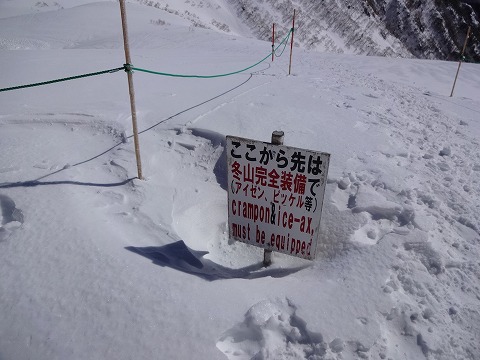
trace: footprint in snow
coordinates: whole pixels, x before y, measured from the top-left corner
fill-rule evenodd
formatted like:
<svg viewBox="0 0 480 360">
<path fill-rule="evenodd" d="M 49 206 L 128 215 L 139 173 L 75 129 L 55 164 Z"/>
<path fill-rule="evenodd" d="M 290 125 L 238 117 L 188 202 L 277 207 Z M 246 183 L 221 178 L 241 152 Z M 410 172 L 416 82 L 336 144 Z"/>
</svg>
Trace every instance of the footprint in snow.
<svg viewBox="0 0 480 360">
<path fill-rule="evenodd" d="M 382 188 L 386 186 L 375 187 L 375 181 L 368 178 L 361 178 L 355 174 L 336 180 L 337 185 L 331 197 L 332 203 L 340 211 L 350 215 L 351 222 L 353 222 L 357 215 L 363 215 L 363 220 L 357 225 L 355 230 L 350 235 L 350 241 L 361 243 L 367 245 L 375 245 L 386 235 L 390 233 L 395 233 L 399 235 L 406 235 L 409 231 L 408 225 L 412 223 L 415 217 L 415 211 L 410 207 L 388 199 L 392 191 Z"/>
<path fill-rule="evenodd" d="M 336 339 L 329 344 L 324 341 L 322 335 L 308 330 L 306 321 L 299 317 L 296 313 L 297 307 L 288 299 L 278 299 L 273 301 L 265 300 L 253 305 L 246 313 L 243 321 L 224 333 L 217 343 L 217 347 L 230 359 L 240 360 L 245 359 L 319 359 L 324 357 L 327 352 L 340 353 L 344 348 L 344 342 L 340 339 Z"/>
<path fill-rule="evenodd" d="M 24 222 L 24 218 L 23 214 L 21 210 L 16 208 L 15 202 L 9 197 L 5 195 L 0 194 L 0 241 L 4 241 L 10 236 L 12 232 L 19 228 Z"/>
</svg>

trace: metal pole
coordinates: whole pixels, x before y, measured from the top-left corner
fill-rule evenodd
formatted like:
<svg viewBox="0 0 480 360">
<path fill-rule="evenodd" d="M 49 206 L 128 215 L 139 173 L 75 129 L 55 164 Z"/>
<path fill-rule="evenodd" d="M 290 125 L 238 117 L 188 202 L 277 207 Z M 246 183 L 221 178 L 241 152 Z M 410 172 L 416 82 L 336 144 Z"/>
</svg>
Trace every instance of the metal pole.
<svg viewBox="0 0 480 360">
<path fill-rule="evenodd" d="M 290 54 L 289 71 L 289 76 L 291 73 L 292 58 L 293 48 L 294 34 L 295 24 L 295 8 L 294 10 L 293 18 L 292 29 L 291 46 L 290 50 Z"/>
<path fill-rule="evenodd" d="M 276 145 L 283 145 L 284 139 L 284 132 L 282 131 L 275 131 L 272 133 L 271 140 L 271 144 Z M 266 250 L 265 248 L 264 253 L 264 259 L 263 263 L 266 268 L 272 264 L 272 251 L 270 250 Z"/>
<path fill-rule="evenodd" d="M 119 0 L 120 6 L 122 25 L 124 45 L 125 56 L 126 62 L 125 67 L 125 71 L 127 72 L 130 100 L 132 120 L 133 133 L 135 150 L 137 166 L 138 178 L 143 180 L 140 152 L 137 123 L 135 101 L 135 96 L 133 83 L 133 79 L 131 67 L 132 66 L 131 61 L 129 45 L 127 23 L 125 5 L 125 0 Z"/>
<path fill-rule="evenodd" d="M 461 67 L 462 61 L 468 40 L 470 35 L 471 28 L 469 25 L 467 32 L 467 33 L 463 47 L 457 70 L 450 97 L 452 97 L 454 92 L 455 87 L 459 73 Z"/>
<path fill-rule="evenodd" d="M 273 23 L 272 34 L 272 63 L 274 60 L 274 50 L 275 34 L 275 23 Z"/>
</svg>

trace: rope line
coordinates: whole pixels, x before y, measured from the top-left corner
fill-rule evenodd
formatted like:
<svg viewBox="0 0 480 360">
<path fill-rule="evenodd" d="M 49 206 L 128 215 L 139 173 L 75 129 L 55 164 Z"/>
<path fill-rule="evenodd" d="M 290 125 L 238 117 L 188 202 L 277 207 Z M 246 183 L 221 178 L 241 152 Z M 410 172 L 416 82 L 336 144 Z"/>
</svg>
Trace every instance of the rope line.
<svg viewBox="0 0 480 360">
<path fill-rule="evenodd" d="M 154 71 L 135 67 L 130 64 L 124 64 L 123 67 L 115 68 L 102 71 L 84 74 L 41 82 L 5 88 L 0 88 L 0 92 L 3 92 L 46 85 L 72 80 L 94 76 L 110 73 L 114 73 L 123 70 L 126 72 L 138 71 L 152 74 L 165 76 L 187 78 L 203 78 L 205 79 L 223 77 L 241 73 L 254 67 L 263 62 L 271 56 L 271 52 L 269 54 L 254 64 L 243 69 L 227 73 L 211 75 L 198 75 L 176 74 Z M 285 37 L 276 48 L 273 49 L 274 54 L 278 57 L 282 55 L 287 45 L 287 41 L 294 30 L 292 27 Z M 285 44 L 281 53 L 277 56 L 276 51 L 284 44 Z"/>
<path fill-rule="evenodd" d="M 278 55 L 277 56 L 276 50 L 279 46 L 275 49 L 273 50 L 275 57 L 281 57 L 283 54 L 288 44 L 288 39 L 290 36 L 292 32 L 293 34 L 293 28 L 289 33 L 284 45 L 284 46 L 280 54 Z"/>
<path fill-rule="evenodd" d="M 197 75 L 177 74 L 161 72 L 154 71 L 130 66 L 129 69 L 142 72 L 158 75 L 164 76 L 186 78 L 201 78 L 206 79 L 211 78 L 215 78 L 228 76 L 240 73 L 250 69 L 258 65 L 270 57 L 271 57 L 271 53 L 270 53 L 259 61 L 254 64 L 250 66 L 240 70 L 227 73 L 211 75 Z M 291 29 L 286 36 L 274 50 L 275 51 L 284 43 L 286 44 L 287 41 L 294 29 Z"/>
<path fill-rule="evenodd" d="M 123 70 L 125 69 L 125 65 L 124 67 L 116 68 L 97 72 L 84 74 L 65 78 L 58 79 L 42 82 L 36 83 L 5 88 L 0 89 L 0 92 L 2 92 L 21 89 L 26 88 L 39 86 L 51 84 L 61 82 L 78 79 L 88 77 L 105 74 L 110 73 L 114 73 L 118 71 Z"/>
</svg>

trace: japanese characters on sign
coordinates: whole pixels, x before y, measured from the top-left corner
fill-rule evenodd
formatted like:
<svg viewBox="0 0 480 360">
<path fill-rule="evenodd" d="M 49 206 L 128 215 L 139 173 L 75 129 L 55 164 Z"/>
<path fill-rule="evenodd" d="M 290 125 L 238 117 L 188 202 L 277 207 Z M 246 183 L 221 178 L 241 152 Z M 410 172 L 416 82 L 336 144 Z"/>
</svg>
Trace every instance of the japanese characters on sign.
<svg viewBox="0 0 480 360">
<path fill-rule="evenodd" d="M 314 259 L 316 254 L 317 241 L 330 156 L 329 154 L 246 139 L 231 136 L 227 136 L 227 160 L 229 231 L 230 238 L 270 250 L 308 259 Z"/>
</svg>

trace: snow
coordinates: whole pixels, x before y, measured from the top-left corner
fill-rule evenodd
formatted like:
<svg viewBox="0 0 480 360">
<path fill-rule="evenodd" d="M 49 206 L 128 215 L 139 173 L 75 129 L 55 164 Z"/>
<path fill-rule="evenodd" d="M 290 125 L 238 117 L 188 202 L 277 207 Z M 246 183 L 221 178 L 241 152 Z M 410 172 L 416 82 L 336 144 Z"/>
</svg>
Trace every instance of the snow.
<svg viewBox="0 0 480 360">
<path fill-rule="evenodd" d="M 288 76 L 288 54 L 241 74 L 215 79 L 179 79 L 134 72 L 144 180 L 138 180 L 132 137 L 127 83 L 124 71 L 51 85 L 0 93 L 0 359 L 425 359 L 480 359 L 480 181 L 479 65 L 463 63 L 454 96 L 449 98 L 457 63 L 328 54 L 294 49 L 292 75 Z M 225 146 L 226 134 L 268 142 L 273 130 L 284 130 L 286 145 L 331 153 L 317 258 L 314 262 L 274 253 L 272 267 L 262 267 L 263 250 L 228 240 Z M 4 0 L 0 2 L 0 85 L 6 87 L 120 67 L 124 62 L 118 2 L 46 1 L 48 8 L 27 0 Z M 209 75 L 245 68 L 268 54 L 271 44 L 243 37 L 239 23 L 231 24 L 237 35 L 199 28 L 168 12 L 135 1 L 127 6 L 134 66 L 165 72 Z M 205 9 L 197 13 L 202 22 L 211 20 Z M 230 18 L 218 11 L 218 22 L 229 23 Z M 223 10 L 229 7 L 217 0 Z"/>
</svg>

